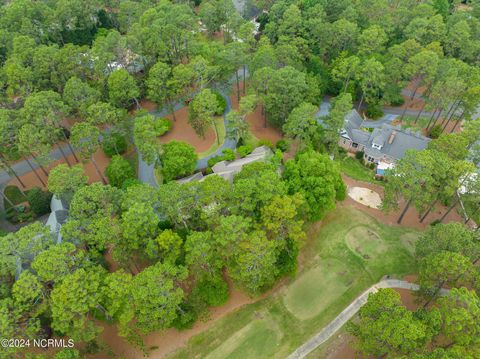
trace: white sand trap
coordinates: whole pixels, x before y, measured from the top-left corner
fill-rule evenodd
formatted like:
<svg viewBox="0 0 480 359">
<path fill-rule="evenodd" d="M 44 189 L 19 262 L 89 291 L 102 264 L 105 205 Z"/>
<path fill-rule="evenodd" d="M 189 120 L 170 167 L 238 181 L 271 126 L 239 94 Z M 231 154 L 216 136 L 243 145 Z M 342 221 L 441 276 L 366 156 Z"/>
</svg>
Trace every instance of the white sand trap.
<svg viewBox="0 0 480 359">
<path fill-rule="evenodd" d="M 376 192 L 367 188 L 359 187 L 348 187 L 348 195 L 355 201 L 369 207 L 378 209 L 380 206 L 382 201 L 380 195 Z"/>
</svg>

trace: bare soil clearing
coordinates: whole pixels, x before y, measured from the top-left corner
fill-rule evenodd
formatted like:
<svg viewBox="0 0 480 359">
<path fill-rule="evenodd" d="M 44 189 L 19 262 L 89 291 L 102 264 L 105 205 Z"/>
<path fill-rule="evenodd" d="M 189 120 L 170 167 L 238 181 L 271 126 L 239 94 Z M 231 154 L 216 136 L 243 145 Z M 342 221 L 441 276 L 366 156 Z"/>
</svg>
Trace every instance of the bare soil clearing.
<svg viewBox="0 0 480 359">
<path fill-rule="evenodd" d="M 167 143 L 173 140 L 187 142 L 195 148 L 197 152 L 203 152 L 208 150 L 213 145 L 216 140 L 215 132 L 213 128 L 210 128 L 206 133 L 204 138 L 198 136 L 188 121 L 188 107 L 184 107 L 175 112 L 176 121 L 173 121 L 173 116 L 170 114 L 166 116 L 173 124 L 172 129 L 159 139 L 160 143 Z"/>
<path fill-rule="evenodd" d="M 261 140 L 268 140 L 275 144 L 279 140 L 283 138 L 283 135 L 280 130 L 279 130 L 274 127 L 267 121 L 266 126 L 264 117 L 262 113 L 262 105 L 257 105 L 256 109 L 252 113 L 247 115 L 246 119 L 250 126 L 250 130 L 252 134 L 256 139 Z M 237 92 L 236 84 L 234 82 L 232 89 L 232 93 L 230 97 L 232 102 L 232 107 L 235 111 L 238 109 Z M 242 88 L 244 82 L 240 82 L 240 91 L 242 97 L 243 95 Z"/>
<path fill-rule="evenodd" d="M 102 181 L 93 164 L 89 161 L 86 163 L 77 163 L 71 154 L 67 157 L 71 165 L 81 164 L 84 169 L 84 171 L 88 178 L 89 183 L 98 182 Z M 30 189 L 34 187 L 38 187 L 45 188 L 40 182 L 33 171 L 32 171 L 20 176 L 22 182 L 26 185 L 26 189 Z M 101 172 L 104 173 L 110 159 L 105 155 L 101 149 L 100 149 L 95 153 L 94 158 Z M 53 168 L 62 163 L 66 163 L 63 157 L 60 159 L 55 161 L 44 167 L 48 173 Z M 47 178 L 39 167 L 36 171 L 46 184 L 47 182 Z M 8 184 L 9 185 L 21 186 L 17 179 L 13 178 Z M 36 163 L 33 160 L 29 159 L 32 164 Z M 75 154 L 79 157 L 78 153 Z"/>
<path fill-rule="evenodd" d="M 348 187 L 348 196 L 354 200 L 366 206 L 377 209 L 381 207 L 380 206 L 382 201 L 378 193 L 368 188 L 362 187 Z"/>
<path fill-rule="evenodd" d="M 379 209 L 368 207 L 356 201 L 349 197 L 347 197 L 345 201 L 337 203 L 338 207 L 354 207 L 359 209 L 364 212 L 369 214 L 381 222 L 388 225 L 398 226 L 397 221 L 405 205 L 405 201 L 403 199 L 399 204 L 399 209 L 391 212 L 387 214 Z M 414 228 L 423 230 L 433 221 L 440 218 L 446 212 L 447 208 L 441 204 L 437 203 L 436 207 L 431 212 L 424 221 L 422 224 L 419 220 L 420 216 L 413 206 L 409 208 L 403 219 L 401 226 Z M 343 180 L 348 187 L 364 187 L 373 190 L 383 197 L 384 190 L 381 186 L 355 180 L 345 175 L 342 175 Z M 456 222 L 463 222 L 463 218 L 457 213 L 456 209 L 453 209 L 444 220 L 443 223 Z"/>
</svg>

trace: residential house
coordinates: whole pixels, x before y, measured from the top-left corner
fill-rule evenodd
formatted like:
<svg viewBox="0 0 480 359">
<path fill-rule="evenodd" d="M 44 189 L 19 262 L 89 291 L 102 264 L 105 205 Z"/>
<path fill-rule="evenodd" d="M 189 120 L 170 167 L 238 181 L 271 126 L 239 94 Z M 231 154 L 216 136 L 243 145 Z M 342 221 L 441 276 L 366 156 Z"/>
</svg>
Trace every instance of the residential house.
<svg viewBox="0 0 480 359">
<path fill-rule="evenodd" d="M 67 221 L 69 212 L 68 209 L 69 207 L 67 202 L 61 199 L 54 195 L 51 200 L 50 209 L 51 207 L 51 212 L 46 223 L 47 226 L 50 226 L 52 234 L 55 236 L 57 243 L 61 243 L 62 239 L 60 231 L 62 225 Z"/>
<path fill-rule="evenodd" d="M 274 155 L 271 149 L 266 146 L 261 146 L 256 148 L 248 155 L 243 158 L 238 159 L 233 161 L 221 161 L 215 164 L 212 168 L 213 173 L 207 176 L 205 176 L 200 172 L 194 174 L 188 177 L 177 180 L 178 183 L 186 183 L 194 181 L 202 181 L 208 176 L 217 175 L 222 177 L 228 181 L 233 182 L 234 176 L 242 170 L 243 166 L 252 163 L 260 161 L 265 162 Z"/>
<path fill-rule="evenodd" d="M 384 170 L 392 167 L 395 161 L 404 157 L 406 151 L 410 149 L 421 150 L 425 149 L 429 143 L 430 139 L 417 132 L 412 131 L 409 129 L 403 129 L 399 126 L 393 126 L 387 123 L 383 124 L 379 127 L 375 127 L 371 132 L 367 129 L 362 128 L 363 119 L 354 109 L 345 117 L 345 127 L 341 132 L 338 144 L 350 152 L 364 151 L 364 158 L 367 163 L 375 163 L 377 166 L 377 174 L 382 175 Z"/>
</svg>

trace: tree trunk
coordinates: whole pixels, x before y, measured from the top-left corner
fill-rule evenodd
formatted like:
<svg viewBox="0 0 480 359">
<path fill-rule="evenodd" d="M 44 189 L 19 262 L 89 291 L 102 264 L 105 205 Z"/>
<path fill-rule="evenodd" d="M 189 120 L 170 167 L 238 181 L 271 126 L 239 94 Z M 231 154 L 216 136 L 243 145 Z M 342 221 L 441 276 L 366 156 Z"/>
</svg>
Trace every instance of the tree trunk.
<svg viewBox="0 0 480 359">
<path fill-rule="evenodd" d="M 357 111 L 360 111 L 361 107 L 363 103 L 364 98 L 364 94 L 362 93 L 361 99 L 358 106 Z"/>
<path fill-rule="evenodd" d="M 434 200 L 422 217 L 421 216 L 420 223 L 424 223 L 423 222 L 428 215 L 431 211 L 435 205 L 437 201 L 438 200 Z"/>
<path fill-rule="evenodd" d="M 440 109 L 437 116 L 434 121 L 432 125 L 432 128 L 436 126 L 437 122 L 441 115 L 443 111 L 443 109 Z M 427 128 L 428 130 L 428 127 Z"/>
<path fill-rule="evenodd" d="M 477 214 L 480 209 L 480 206 L 479 208 L 475 208 L 477 209 L 472 213 L 472 216 L 468 217 L 464 222 L 464 224 L 467 224 L 471 218 L 473 216 Z"/>
<path fill-rule="evenodd" d="M 426 127 L 425 128 L 427 131 L 428 129 L 429 128 L 431 123 L 434 118 L 437 111 L 437 109 L 435 108 L 433 113 L 432 114 L 432 115 Z"/>
<path fill-rule="evenodd" d="M 438 294 L 445 283 L 445 281 L 442 281 L 437 287 L 436 291 L 434 293 L 430 299 L 424 304 L 423 308 L 425 309 L 438 295 Z"/>
<path fill-rule="evenodd" d="M 174 105 L 171 100 L 170 102 L 169 100 L 170 107 L 170 111 L 172 115 L 174 122 L 176 122 L 175 110 Z"/>
<path fill-rule="evenodd" d="M 45 176 L 48 177 L 48 173 L 43 166 L 42 166 L 34 155 L 33 153 L 30 153 L 35 162 L 37 163 L 39 167 L 42 171 Z"/>
<path fill-rule="evenodd" d="M 348 85 L 350 80 L 350 76 L 351 78 L 350 74 L 349 74 L 345 81 L 344 89 L 343 91 L 345 94 L 348 88 Z"/>
<path fill-rule="evenodd" d="M 414 99 L 418 89 L 420 85 L 417 85 L 412 93 L 410 97 L 410 101 L 412 101 Z"/>
<path fill-rule="evenodd" d="M 426 102 L 424 102 L 423 106 L 421 108 L 418 113 L 416 118 L 414 122 L 414 124 L 416 124 L 421 114 L 426 106 Z"/>
<path fill-rule="evenodd" d="M 409 199 L 402 212 L 400 216 L 397 221 L 397 224 L 401 224 L 402 221 L 411 204 L 412 200 L 413 199 Z"/>
<path fill-rule="evenodd" d="M 69 161 L 62 148 L 62 145 L 60 144 L 59 143 L 58 147 L 67 164 L 69 168 L 70 166 L 71 168 L 71 165 Z"/>
<path fill-rule="evenodd" d="M 62 132 L 65 142 L 66 140 L 67 145 L 69 148 L 69 149 L 73 156 L 76 162 L 79 163 L 79 160 L 76 155 L 73 149 L 73 148 L 70 143 L 66 136 L 65 132 L 64 132 L 62 128 Z"/>
<path fill-rule="evenodd" d="M 443 221 L 446 217 L 451 211 L 459 202 L 459 198 L 457 196 L 457 198 L 454 202 L 448 209 L 440 219 L 440 222 L 444 222 Z"/>
<path fill-rule="evenodd" d="M 5 201 L 8 202 L 9 205 L 15 210 L 17 210 L 15 206 L 11 200 L 4 194 L 3 190 L 0 190 L 0 193 Z"/>
<path fill-rule="evenodd" d="M 407 110 L 408 106 L 406 103 L 404 109 L 400 118 L 400 121 L 402 121 L 404 117 Z"/>
<path fill-rule="evenodd" d="M 464 110 L 458 118 L 457 117 L 455 121 L 456 121 L 454 126 L 450 132 L 451 133 L 453 133 L 459 123 L 461 122 L 465 111 Z"/>
<path fill-rule="evenodd" d="M 264 118 L 264 128 L 267 128 L 267 118 L 266 111 L 264 105 L 262 105 L 262 110 Z"/>
<path fill-rule="evenodd" d="M 445 117 L 450 119 L 454 116 L 453 115 L 460 104 L 462 102 L 459 100 L 455 100 L 453 104 L 450 108 Z"/>
<path fill-rule="evenodd" d="M 91 157 L 91 160 L 95 168 L 97 173 L 101 179 L 104 185 L 108 184 L 107 183 L 107 182 L 100 170 L 95 160 L 93 154 Z"/>
<path fill-rule="evenodd" d="M 26 159 L 25 159 L 27 163 L 34 173 L 39 181 L 40 181 L 43 187 L 46 187 L 46 185 L 45 183 L 36 170 L 28 159 L 27 157 Z"/>
<path fill-rule="evenodd" d="M 0 156 L 2 158 L 2 162 L 7 168 L 9 172 L 11 172 L 21 185 L 23 188 L 27 188 L 26 187 L 24 183 L 13 169 L 6 161 L 3 157 L 4 156 Z"/>
<path fill-rule="evenodd" d="M 243 85 L 242 83 L 243 87 L 243 95 L 247 94 L 246 93 L 246 67 L 247 66 L 243 65 Z"/>
<path fill-rule="evenodd" d="M 238 73 L 238 68 L 235 73 L 236 80 L 237 96 L 237 101 L 240 102 L 240 85 Z"/>
</svg>

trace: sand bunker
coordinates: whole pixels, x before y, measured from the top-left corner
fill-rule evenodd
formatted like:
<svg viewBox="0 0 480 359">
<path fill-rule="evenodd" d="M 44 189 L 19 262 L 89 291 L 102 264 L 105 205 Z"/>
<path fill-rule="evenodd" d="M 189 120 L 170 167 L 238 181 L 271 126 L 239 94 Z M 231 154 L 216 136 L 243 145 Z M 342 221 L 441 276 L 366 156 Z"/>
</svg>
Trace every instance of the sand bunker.
<svg viewBox="0 0 480 359">
<path fill-rule="evenodd" d="M 348 195 L 355 201 L 369 207 L 379 209 L 382 201 L 379 194 L 376 192 L 367 188 L 361 187 L 348 187 Z"/>
</svg>

